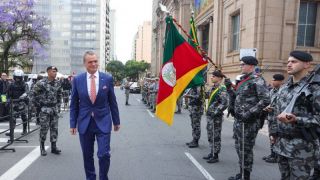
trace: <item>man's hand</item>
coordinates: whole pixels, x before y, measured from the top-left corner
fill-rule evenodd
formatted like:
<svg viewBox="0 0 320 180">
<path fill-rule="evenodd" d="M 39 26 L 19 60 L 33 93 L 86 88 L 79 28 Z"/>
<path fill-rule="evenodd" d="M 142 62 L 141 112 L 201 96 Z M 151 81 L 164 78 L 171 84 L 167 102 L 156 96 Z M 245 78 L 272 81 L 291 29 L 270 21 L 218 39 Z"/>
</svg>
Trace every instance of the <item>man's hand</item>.
<svg viewBox="0 0 320 180">
<path fill-rule="evenodd" d="M 120 129 L 120 125 L 114 125 L 114 131 L 119 131 Z"/>
<path fill-rule="evenodd" d="M 282 113 L 278 115 L 277 118 L 278 120 L 284 123 L 289 123 L 293 124 L 296 123 L 297 119 L 296 121 L 296 116 L 294 114 L 288 113 Z"/>
<path fill-rule="evenodd" d="M 76 135 L 77 129 L 75 128 L 70 128 L 70 131 L 71 135 Z"/>
<path fill-rule="evenodd" d="M 263 111 L 272 112 L 274 108 L 271 106 L 269 105 L 263 109 Z"/>
</svg>

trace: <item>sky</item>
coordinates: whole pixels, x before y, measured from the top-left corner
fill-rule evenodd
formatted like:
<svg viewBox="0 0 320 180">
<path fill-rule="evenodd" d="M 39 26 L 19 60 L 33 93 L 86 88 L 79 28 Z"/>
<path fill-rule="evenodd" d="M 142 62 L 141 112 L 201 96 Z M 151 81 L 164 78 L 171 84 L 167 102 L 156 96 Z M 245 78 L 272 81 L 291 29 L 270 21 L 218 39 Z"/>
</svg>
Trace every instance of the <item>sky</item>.
<svg viewBox="0 0 320 180">
<path fill-rule="evenodd" d="M 152 21 L 152 0 L 110 0 L 110 9 L 115 9 L 116 11 L 115 15 L 116 21 L 115 28 L 116 34 L 115 40 L 116 46 L 116 54 L 118 59 L 124 63 L 128 60 L 131 60 L 133 41 L 134 37 L 138 30 L 138 26 L 143 24 L 144 21 Z"/>
</svg>

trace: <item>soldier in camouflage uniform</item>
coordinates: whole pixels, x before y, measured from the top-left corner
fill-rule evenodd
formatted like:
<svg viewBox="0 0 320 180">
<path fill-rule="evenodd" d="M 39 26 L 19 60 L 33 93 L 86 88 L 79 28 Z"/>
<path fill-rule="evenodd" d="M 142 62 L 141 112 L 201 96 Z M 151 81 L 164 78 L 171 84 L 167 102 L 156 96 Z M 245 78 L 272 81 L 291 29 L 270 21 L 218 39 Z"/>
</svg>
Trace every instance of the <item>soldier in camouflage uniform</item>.
<svg viewBox="0 0 320 180">
<path fill-rule="evenodd" d="M 312 57 L 310 54 L 300 51 L 292 51 L 288 59 L 287 70 L 288 74 L 291 75 L 285 85 L 280 88 L 275 108 L 275 112 L 278 114 L 277 119 L 278 119 L 277 123 L 278 127 L 277 134 L 273 136 L 275 142 L 274 147 L 274 152 L 278 154 L 279 157 L 278 162 L 282 180 L 301 179 L 311 179 L 311 172 L 317 162 L 315 161 L 319 156 L 319 141 L 318 137 L 312 138 L 307 138 L 315 128 L 319 128 L 320 124 L 320 82 L 309 84 L 307 83 L 308 75 L 308 71 L 311 65 Z M 308 84 L 307 95 L 303 92 L 296 100 L 292 112 L 284 112 L 296 93 L 296 91 L 304 84 Z M 320 178 L 317 174 L 314 178 L 315 179 Z"/>
<path fill-rule="evenodd" d="M 234 177 L 230 177 L 229 180 L 235 180 L 242 179 L 242 176 L 246 180 L 250 179 L 250 174 L 252 170 L 253 158 L 253 148 L 255 144 L 255 140 L 259 129 L 261 124 L 259 117 L 263 108 L 270 104 L 269 94 L 267 87 L 263 78 L 254 74 L 254 69 L 258 62 L 256 58 L 251 56 L 246 56 L 241 58 L 241 62 L 240 66 L 243 74 L 244 74 L 241 78 L 240 82 L 237 83 L 235 89 L 228 89 L 235 94 L 234 107 L 234 115 L 235 119 L 233 127 L 233 131 L 234 133 L 233 137 L 235 140 L 235 146 L 236 150 L 239 160 L 240 169 L 240 173 Z"/>
<path fill-rule="evenodd" d="M 218 153 L 219 154 L 220 153 L 221 145 L 221 133 L 223 118 L 223 112 L 228 106 L 228 100 L 229 100 L 225 85 L 221 85 L 221 82 L 225 76 L 221 73 L 222 72 L 217 70 L 212 73 L 212 81 L 214 84 L 210 92 L 209 101 L 207 111 L 206 113 L 207 117 L 207 130 L 209 146 L 210 146 L 211 150 L 208 156 L 203 157 L 203 159 L 206 159 L 208 163 L 215 163 L 219 161 Z"/>
<path fill-rule="evenodd" d="M 57 148 L 56 144 L 58 136 L 58 107 L 61 102 L 62 92 L 60 81 L 56 80 L 55 78 L 57 74 L 57 68 L 53 66 L 49 66 L 47 69 L 48 77 L 41 80 L 37 82 L 33 88 L 32 93 L 33 99 L 36 106 L 41 107 L 40 115 L 40 150 L 42 156 L 46 156 L 45 145 L 46 136 L 49 128 L 50 128 L 51 153 L 60 154 L 61 150 Z"/>
<path fill-rule="evenodd" d="M 269 94 L 270 96 L 271 104 L 267 106 L 264 110 L 268 115 L 267 117 L 268 123 L 268 129 L 270 141 L 270 146 L 271 154 L 268 156 L 264 156 L 263 159 L 264 160 L 269 163 L 276 163 L 277 161 L 277 157 L 273 150 L 273 138 L 272 140 L 273 135 L 275 135 L 277 131 L 277 124 L 276 122 L 277 120 L 275 112 L 273 110 L 275 103 L 276 97 L 279 89 L 283 83 L 283 80 L 286 78 L 281 74 L 274 74 L 273 76 L 272 85 L 273 89 L 271 89 Z"/>
<path fill-rule="evenodd" d="M 186 145 L 190 148 L 194 148 L 199 146 L 198 143 L 199 140 L 201 135 L 201 117 L 203 113 L 203 102 L 202 87 L 198 86 L 199 87 L 195 87 L 191 88 L 187 95 L 184 96 L 187 96 L 189 99 L 189 109 L 191 121 L 192 132 L 193 140 L 190 142 L 186 143 Z M 181 96 L 180 99 L 182 99 Z"/>
</svg>

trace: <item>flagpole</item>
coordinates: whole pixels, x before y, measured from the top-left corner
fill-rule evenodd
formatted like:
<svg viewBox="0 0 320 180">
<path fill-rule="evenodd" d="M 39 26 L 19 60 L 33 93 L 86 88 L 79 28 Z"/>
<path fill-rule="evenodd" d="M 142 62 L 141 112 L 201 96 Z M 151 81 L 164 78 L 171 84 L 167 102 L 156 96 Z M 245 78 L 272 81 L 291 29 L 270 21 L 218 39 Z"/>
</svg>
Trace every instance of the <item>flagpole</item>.
<svg viewBox="0 0 320 180">
<path fill-rule="evenodd" d="M 196 45 L 197 49 L 200 49 L 202 55 L 211 62 L 212 65 L 215 66 L 216 69 L 218 69 L 218 66 L 214 63 L 213 63 L 212 59 L 208 56 L 207 52 L 201 48 L 197 42 L 185 31 L 187 30 L 184 30 L 182 26 L 178 23 L 176 19 L 172 17 L 173 20 L 176 24 L 184 33 L 192 42 Z"/>
</svg>

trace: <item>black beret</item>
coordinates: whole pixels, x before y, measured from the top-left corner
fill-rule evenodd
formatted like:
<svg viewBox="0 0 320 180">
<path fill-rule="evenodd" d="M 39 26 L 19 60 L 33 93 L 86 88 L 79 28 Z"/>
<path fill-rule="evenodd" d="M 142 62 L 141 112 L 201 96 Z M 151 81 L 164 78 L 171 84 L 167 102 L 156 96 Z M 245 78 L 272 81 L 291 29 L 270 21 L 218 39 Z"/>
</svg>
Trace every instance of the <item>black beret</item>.
<svg viewBox="0 0 320 180">
<path fill-rule="evenodd" d="M 257 65 L 258 63 L 258 61 L 255 57 L 251 56 L 245 56 L 241 58 L 241 62 L 242 60 L 245 64 L 252 65 Z"/>
<path fill-rule="evenodd" d="M 49 66 L 48 68 L 47 66 L 47 71 L 50 70 L 56 70 L 58 73 L 58 69 L 54 66 Z"/>
<path fill-rule="evenodd" d="M 282 81 L 286 78 L 281 74 L 274 74 L 273 77 L 273 81 Z"/>
<path fill-rule="evenodd" d="M 290 56 L 291 56 L 299 60 L 304 62 L 308 62 L 313 61 L 313 57 L 308 53 L 301 51 L 293 50 L 295 51 L 290 52 Z"/>
<path fill-rule="evenodd" d="M 212 72 L 212 75 L 217 77 L 224 78 L 225 76 L 220 70 L 216 70 Z"/>
</svg>

